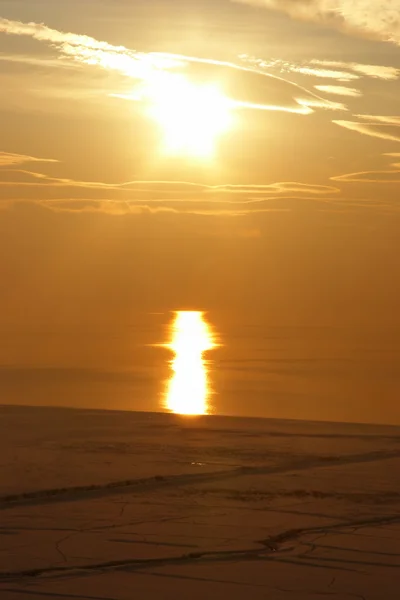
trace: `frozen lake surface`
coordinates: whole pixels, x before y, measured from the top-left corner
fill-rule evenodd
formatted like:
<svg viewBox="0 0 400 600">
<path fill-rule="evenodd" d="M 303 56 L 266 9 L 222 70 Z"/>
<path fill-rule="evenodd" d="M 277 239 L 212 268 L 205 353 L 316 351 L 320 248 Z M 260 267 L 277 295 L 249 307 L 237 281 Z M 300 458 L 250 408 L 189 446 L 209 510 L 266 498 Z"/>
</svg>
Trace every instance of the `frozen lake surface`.
<svg viewBox="0 0 400 600">
<path fill-rule="evenodd" d="M 64 598 L 102 600 L 213 598 L 295 599 L 398 599 L 400 586 L 400 428 L 380 426 L 216 417 L 184 418 L 167 414 L 43 408 L 0 407 L 0 596 L 2 600 Z"/>
</svg>

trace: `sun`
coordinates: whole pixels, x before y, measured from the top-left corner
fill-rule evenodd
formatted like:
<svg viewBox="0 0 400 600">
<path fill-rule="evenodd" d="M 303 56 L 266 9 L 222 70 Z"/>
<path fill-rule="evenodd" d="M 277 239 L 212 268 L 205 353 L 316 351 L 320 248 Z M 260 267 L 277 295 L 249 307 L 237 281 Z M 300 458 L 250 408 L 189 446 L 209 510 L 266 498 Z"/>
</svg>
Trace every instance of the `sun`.
<svg viewBox="0 0 400 600">
<path fill-rule="evenodd" d="M 148 113 L 162 128 L 164 140 L 163 148 L 168 155 L 191 157 L 205 159 L 213 157 L 218 139 L 222 134 L 230 129 L 233 121 L 232 110 L 233 103 L 221 90 L 217 84 L 194 84 L 184 76 L 175 74 L 158 79 L 149 86 L 146 93 L 149 103 Z"/>
</svg>

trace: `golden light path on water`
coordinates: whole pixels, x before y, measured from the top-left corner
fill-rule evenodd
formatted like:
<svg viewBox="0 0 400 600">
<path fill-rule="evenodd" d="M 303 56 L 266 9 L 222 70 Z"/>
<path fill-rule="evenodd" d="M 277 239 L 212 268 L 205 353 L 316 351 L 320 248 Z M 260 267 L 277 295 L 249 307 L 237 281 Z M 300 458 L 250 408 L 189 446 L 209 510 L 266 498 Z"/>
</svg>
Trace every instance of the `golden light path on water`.
<svg viewBox="0 0 400 600">
<path fill-rule="evenodd" d="M 210 412 L 210 401 L 211 390 L 209 381 L 207 363 L 204 354 L 217 346 L 211 327 L 206 321 L 202 312 L 194 311 L 180 311 L 175 313 L 175 317 L 171 327 L 171 341 L 165 345 L 175 353 L 171 363 L 172 374 L 167 386 L 165 402 L 167 410 L 177 414 L 188 415 L 204 415 Z"/>
</svg>

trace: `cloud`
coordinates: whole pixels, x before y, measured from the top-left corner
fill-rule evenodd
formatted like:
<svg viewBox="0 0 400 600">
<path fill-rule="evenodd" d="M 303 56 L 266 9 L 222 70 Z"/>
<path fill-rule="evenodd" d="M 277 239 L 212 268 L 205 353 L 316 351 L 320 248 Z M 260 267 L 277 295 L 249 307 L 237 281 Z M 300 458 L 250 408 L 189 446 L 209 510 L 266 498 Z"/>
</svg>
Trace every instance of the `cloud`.
<svg viewBox="0 0 400 600">
<path fill-rule="evenodd" d="M 392 170 L 384 170 L 366 171 L 347 174 L 331 177 L 331 180 L 345 182 L 370 183 L 400 183 L 400 163 L 395 162 L 391 164 Z M 400 153 L 386 153 L 383 155 L 396 158 L 400 158 Z"/>
<path fill-rule="evenodd" d="M 398 157 L 400 160 L 400 153 L 385 153 L 384 156 L 386 156 L 393 157 L 397 159 Z M 391 164 L 392 167 L 399 168 L 400 170 L 400 162 L 396 162 Z"/>
<path fill-rule="evenodd" d="M 346 182 L 369 183 L 400 183 L 400 170 L 396 171 L 370 171 L 351 173 L 333 177 L 331 179 L 335 181 Z"/>
<path fill-rule="evenodd" d="M 155 214 L 161 213 L 168 214 L 177 214 L 181 211 L 171 207 L 159 206 L 151 206 L 143 204 L 137 204 L 117 201 L 109 202 L 98 200 L 55 200 L 47 202 L 42 202 L 38 201 L 37 204 L 44 208 L 57 213 L 104 213 L 117 216 L 130 215 Z"/>
<path fill-rule="evenodd" d="M 400 142 L 400 130 L 398 125 L 391 125 L 391 128 L 395 131 L 388 130 L 388 125 L 383 123 L 366 123 L 342 120 L 334 120 L 333 123 L 353 131 L 370 136 L 390 141 Z"/>
<path fill-rule="evenodd" d="M 115 191 L 125 195 L 130 193 L 164 195 L 168 200 L 171 196 L 184 198 L 202 195 L 213 197 L 217 196 L 257 194 L 269 195 L 297 193 L 319 195 L 337 193 L 338 189 L 332 186 L 293 182 L 279 182 L 256 185 L 250 184 L 236 185 L 230 184 L 208 185 L 186 181 L 129 181 L 121 183 L 107 183 L 96 181 L 79 181 L 56 177 L 50 177 L 42 173 L 17 169 L 1 169 L 0 174 L 0 186 L 22 186 L 48 188 L 74 188 L 87 190 L 105 191 L 115 195 Z"/>
<path fill-rule="evenodd" d="M 193 182 L 175 181 L 135 181 L 111 184 L 100 182 L 73 181 L 69 179 L 50 177 L 44 174 L 24 170 L 2 169 L 0 173 L 0 203 L 3 207 L 16 202 L 38 202 L 59 211 L 70 210 L 105 212 L 115 214 L 122 214 L 147 211 L 156 212 L 161 209 L 199 214 L 208 214 L 227 213 L 235 215 L 257 212 L 289 210 L 283 203 L 287 201 L 327 201 L 340 192 L 339 188 L 329 185 L 316 185 L 299 182 L 278 182 L 262 185 L 245 184 L 241 185 L 224 184 L 212 186 Z"/>
<path fill-rule="evenodd" d="M 378 124 L 382 123 L 392 125 L 400 125 L 400 116 L 389 116 L 375 115 L 361 114 L 357 114 L 359 115 L 354 115 L 355 117 L 360 118 L 364 120 L 370 121 L 374 123 Z"/>
<path fill-rule="evenodd" d="M 98 196 L 99 192 L 104 192 L 109 197 L 114 197 L 119 194 L 123 197 L 132 193 L 146 195 L 166 195 L 167 199 L 171 195 L 178 197 L 189 197 L 194 194 L 200 193 L 211 188 L 203 185 L 189 182 L 171 181 L 137 181 L 118 183 L 110 183 L 74 180 L 67 178 L 51 177 L 46 174 L 24 170 L 8 169 L 1 169 L 0 174 L 0 188 L 21 189 L 27 188 L 40 189 L 42 194 L 47 188 L 51 194 L 58 195 L 71 194 L 72 191 L 87 194 L 91 191 Z"/>
<path fill-rule="evenodd" d="M 213 192 L 224 192 L 244 194 L 251 193 L 252 195 L 257 194 L 262 194 L 264 195 L 269 192 L 273 193 L 280 192 L 283 194 L 296 192 L 315 195 L 334 194 L 340 191 L 338 188 L 331 186 L 306 184 L 295 182 L 279 182 L 277 183 L 262 185 L 230 185 L 210 186 L 208 189 Z"/>
<path fill-rule="evenodd" d="M 358 97 L 362 96 L 362 92 L 360 90 L 353 88 L 349 88 L 345 86 L 331 85 L 316 85 L 315 88 L 316 89 L 323 92 L 332 94 L 337 95 L 353 97 Z"/>
<path fill-rule="evenodd" d="M 275 69 L 284 72 L 290 73 L 292 72 L 304 75 L 313 76 L 321 78 L 334 79 L 341 81 L 350 81 L 360 79 L 359 75 L 351 72 L 347 72 L 343 70 L 336 70 L 312 66 L 315 64 L 326 66 L 324 61 L 311 61 L 308 65 L 291 63 L 291 62 L 278 59 L 270 59 L 266 60 L 242 53 L 239 57 L 242 62 L 250 65 L 254 68 L 265 70 Z M 346 63 L 338 63 L 340 68 L 344 69 L 347 68 Z M 327 67 L 332 63 L 326 63 Z"/>
<path fill-rule="evenodd" d="M 399 0 L 270 0 L 232 0 L 237 2 L 259 6 L 287 13 L 294 18 L 322 23 L 330 26 L 365 35 L 400 45 L 400 5 Z"/>
<path fill-rule="evenodd" d="M 41 23 L 33 23 L 35 22 L 26 23 L 0 18 L 0 32 L 12 35 L 26 36 L 31 37 L 40 41 L 44 41 L 68 46 L 64 53 L 68 53 L 68 48 L 74 46 L 77 48 L 90 48 L 94 50 L 100 50 L 125 51 L 126 49 L 122 47 L 116 47 L 104 42 L 98 41 L 88 36 L 62 32 L 50 28 Z"/>
<path fill-rule="evenodd" d="M 18 154 L 5 152 L 0 150 L 0 167 L 7 166 L 5 167 L 23 164 L 29 162 L 38 162 L 57 163 L 58 161 L 54 159 L 40 158 Z"/>
<path fill-rule="evenodd" d="M 390 66 L 376 65 L 372 65 L 360 63 L 339 61 L 319 60 L 311 60 L 311 64 L 342 69 L 348 69 L 372 78 L 382 79 L 387 81 L 392 80 L 397 80 L 400 76 L 400 69 Z"/>
<path fill-rule="evenodd" d="M 39 41 L 47 43 L 56 48 L 64 59 L 68 58 L 74 62 L 115 72 L 123 76 L 136 80 L 137 88 L 130 94 L 113 94 L 131 100 L 139 98 L 147 101 L 146 93 L 154 86 L 159 90 L 174 83 L 174 77 L 182 73 L 195 83 L 217 83 L 238 108 L 248 108 L 262 110 L 273 110 L 305 114 L 310 114 L 317 108 L 336 110 L 346 110 L 342 104 L 325 99 L 299 85 L 289 82 L 282 78 L 231 63 L 189 56 L 161 53 L 145 53 L 110 44 L 87 36 L 61 32 L 37 23 L 24 23 L 0 18 L 0 32 L 13 35 L 28 36 Z"/>
<path fill-rule="evenodd" d="M 239 57 L 243 63 L 250 65 L 254 68 L 271 71 L 272 70 L 289 73 L 294 73 L 328 79 L 334 79 L 345 82 L 359 80 L 362 76 L 377 79 L 388 81 L 396 81 L 400 76 L 400 69 L 391 66 L 377 65 L 372 65 L 361 63 L 352 62 L 315 59 L 299 64 L 279 59 L 270 59 L 266 60 L 242 53 Z"/>
<path fill-rule="evenodd" d="M 290 71 L 299 73 L 305 75 L 314 76 L 319 78 L 328 79 L 336 79 L 340 81 L 349 81 L 359 79 L 359 76 L 352 73 L 348 73 L 341 71 L 311 67 L 298 66 L 292 65 Z"/>
<path fill-rule="evenodd" d="M 56 68 L 63 67 L 68 69 L 72 69 L 77 67 L 78 65 L 67 61 L 60 58 L 49 58 L 41 56 L 30 56 L 26 55 L 10 54 L 0 53 L 0 61 L 4 62 L 19 63 L 36 67 L 47 67 Z"/>
<path fill-rule="evenodd" d="M 79 198 L 46 200 L 40 199 L 33 200 L 17 199 L 0 202 L 0 211 L 6 212 L 23 210 L 28 211 L 44 210 L 49 214 L 89 215 L 93 214 L 117 217 L 166 214 L 183 216 L 190 215 L 231 218 L 236 217 L 254 217 L 254 224 L 257 230 L 257 216 L 266 213 L 273 215 L 284 215 L 288 213 L 308 213 L 312 211 L 314 215 L 323 214 L 348 214 L 357 212 L 361 210 L 374 210 L 383 215 L 397 207 L 396 198 L 386 202 L 336 196 L 332 197 L 306 196 L 289 195 L 284 197 L 277 196 L 265 198 L 259 197 L 255 199 L 254 203 L 246 201 L 235 204 L 220 202 L 205 202 L 194 200 L 177 203 L 173 201 L 167 202 L 127 201 L 114 200 L 110 201 L 91 199 Z M 244 237 L 259 237 L 252 231 Z"/>
<path fill-rule="evenodd" d="M 0 210 L 7 210 L 21 206 L 32 206 L 37 207 L 57 213 L 84 213 L 91 214 L 96 213 L 114 216 L 135 215 L 140 215 L 147 214 L 152 215 L 161 213 L 168 214 L 180 214 L 220 216 L 244 216 L 255 213 L 284 213 L 292 211 L 290 207 L 267 203 L 260 204 L 255 208 L 241 207 L 219 207 L 218 204 L 210 206 L 191 203 L 183 204 L 177 207 L 171 206 L 144 204 L 133 202 L 110 201 L 92 200 L 73 200 L 55 200 L 45 201 L 37 200 L 33 201 L 19 200 L 7 201 L 0 204 Z"/>
</svg>

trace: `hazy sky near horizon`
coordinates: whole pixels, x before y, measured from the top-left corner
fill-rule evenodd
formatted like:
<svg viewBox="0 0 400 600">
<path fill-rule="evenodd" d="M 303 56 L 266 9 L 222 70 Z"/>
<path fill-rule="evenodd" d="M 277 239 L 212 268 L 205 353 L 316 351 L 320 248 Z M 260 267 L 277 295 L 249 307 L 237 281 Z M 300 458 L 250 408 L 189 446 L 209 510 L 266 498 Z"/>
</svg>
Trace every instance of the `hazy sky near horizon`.
<svg viewBox="0 0 400 600">
<path fill-rule="evenodd" d="M 154 342 L 170 311 L 188 308 L 208 311 L 212 323 L 228 337 L 256 326 L 264 343 L 277 326 L 285 342 L 269 356 L 289 361 L 281 380 L 293 376 L 292 360 L 330 359 L 329 373 L 317 363 L 286 391 L 312 397 L 312 409 L 302 413 L 303 400 L 284 416 L 362 420 L 362 399 L 368 397 L 369 419 L 399 423 L 400 351 L 400 0 L 312 0 L 295 2 L 271 0 L 0 0 L 0 340 L 0 399 L 15 398 L 13 380 L 27 369 L 129 369 L 130 360 L 138 360 L 140 344 Z M 342 413 L 329 412 L 317 400 L 329 387 L 332 398 L 347 394 Z M 356 377 L 335 378 L 337 361 L 358 361 Z M 270 391 L 276 399 L 285 386 L 278 377 Z M 227 412 L 243 412 L 239 392 Z M 260 399 L 253 414 L 271 415 Z M 322 334 L 315 344 L 315 326 L 339 332 Z M 245 347 L 248 360 L 257 352 L 257 341 Z M 152 312 L 165 315 L 154 321 Z"/>
</svg>

